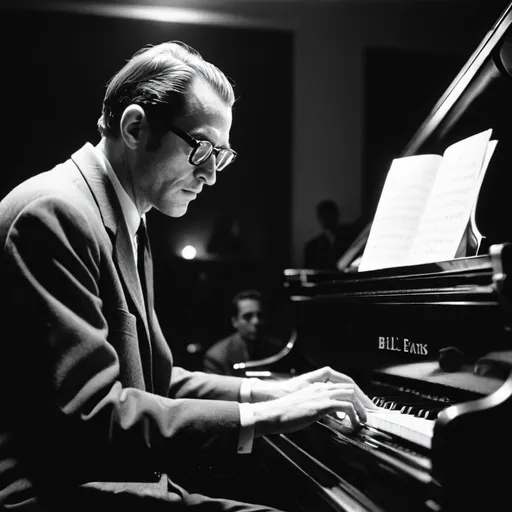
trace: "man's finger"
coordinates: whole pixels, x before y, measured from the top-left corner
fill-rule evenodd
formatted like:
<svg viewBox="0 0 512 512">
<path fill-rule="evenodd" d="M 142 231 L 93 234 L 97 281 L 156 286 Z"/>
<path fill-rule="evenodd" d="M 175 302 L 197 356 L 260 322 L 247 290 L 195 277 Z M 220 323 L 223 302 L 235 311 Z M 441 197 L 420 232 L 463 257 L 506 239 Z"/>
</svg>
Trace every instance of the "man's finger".
<svg viewBox="0 0 512 512">
<path fill-rule="evenodd" d="M 335 401 L 335 407 L 333 412 L 335 411 L 344 413 L 349 416 L 351 423 L 352 427 L 356 428 L 358 427 L 362 427 L 362 423 L 356 411 L 352 402 L 344 401 Z"/>
<path fill-rule="evenodd" d="M 356 385 L 356 388 L 358 392 L 358 396 L 359 396 L 361 401 L 365 408 L 369 409 L 374 410 L 378 409 L 378 407 L 361 389 L 360 387 Z"/>
<path fill-rule="evenodd" d="M 361 401 L 357 391 L 353 386 L 348 387 L 343 385 L 339 386 L 332 389 L 333 393 L 333 397 L 337 399 L 342 402 L 352 403 L 361 421 L 367 421 L 367 415 L 366 410 L 364 406 Z"/>
</svg>

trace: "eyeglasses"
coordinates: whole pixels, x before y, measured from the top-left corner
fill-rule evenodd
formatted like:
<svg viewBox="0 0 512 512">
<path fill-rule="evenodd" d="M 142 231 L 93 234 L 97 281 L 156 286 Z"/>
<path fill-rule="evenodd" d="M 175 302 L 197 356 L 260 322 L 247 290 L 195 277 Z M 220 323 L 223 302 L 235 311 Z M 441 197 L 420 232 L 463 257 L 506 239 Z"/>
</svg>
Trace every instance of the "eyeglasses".
<svg viewBox="0 0 512 512">
<path fill-rule="evenodd" d="M 216 170 L 221 171 L 234 161 L 237 155 L 237 154 L 234 150 L 226 148 L 215 148 L 211 142 L 204 140 L 198 140 L 186 132 L 174 126 L 167 126 L 168 129 L 189 144 L 193 149 L 189 157 L 189 162 L 193 165 L 197 166 L 202 164 L 208 160 L 213 153 L 215 155 L 216 163 Z"/>
</svg>

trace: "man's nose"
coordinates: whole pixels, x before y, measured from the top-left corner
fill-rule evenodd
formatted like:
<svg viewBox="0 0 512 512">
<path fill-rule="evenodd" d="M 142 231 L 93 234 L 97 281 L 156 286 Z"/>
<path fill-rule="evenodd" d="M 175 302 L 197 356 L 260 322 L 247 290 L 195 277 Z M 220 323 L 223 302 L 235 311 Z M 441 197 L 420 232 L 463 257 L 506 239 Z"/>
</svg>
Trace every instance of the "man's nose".
<svg viewBox="0 0 512 512">
<path fill-rule="evenodd" d="M 216 182 L 216 160 L 213 154 L 205 162 L 196 168 L 196 177 L 205 183 L 210 186 L 214 185 Z"/>
</svg>

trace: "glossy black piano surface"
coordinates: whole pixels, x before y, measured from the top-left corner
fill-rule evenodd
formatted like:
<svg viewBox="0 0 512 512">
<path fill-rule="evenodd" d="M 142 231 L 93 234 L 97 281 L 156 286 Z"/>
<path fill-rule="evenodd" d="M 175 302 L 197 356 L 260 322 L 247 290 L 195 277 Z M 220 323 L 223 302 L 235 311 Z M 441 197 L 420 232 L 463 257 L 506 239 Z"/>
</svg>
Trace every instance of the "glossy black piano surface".
<svg viewBox="0 0 512 512">
<path fill-rule="evenodd" d="M 510 313 L 507 295 L 509 285 L 506 279 L 511 247 L 507 244 L 493 246 L 492 254 L 471 257 L 439 263 L 347 274 L 303 269 L 288 269 L 285 273 L 285 284 L 296 312 L 297 330 L 300 334 L 297 347 L 312 366 L 335 364 L 355 373 L 392 365 L 438 360 L 440 350 L 449 347 L 457 349 L 460 363 L 468 363 L 492 349 L 505 349 L 510 346 Z"/>
<path fill-rule="evenodd" d="M 292 350 L 286 356 L 267 366 L 267 370 L 302 372 L 328 365 L 353 376 L 378 405 L 392 412 L 381 415 L 366 428 L 354 432 L 348 420 L 330 416 L 304 431 L 265 439 L 260 448 L 264 463 L 271 472 L 278 468 L 292 486 L 302 490 L 295 495 L 304 510 L 387 510 L 393 511 L 464 510 L 491 510 L 505 495 L 507 475 L 498 464 L 501 454 L 512 455 L 512 444 L 502 429 L 512 417 L 512 378 L 507 380 L 512 359 L 510 274 L 512 270 L 512 244 L 491 246 L 489 254 L 430 264 L 357 273 L 318 271 L 307 269 L 287 269 L 284 282 L 294 307 L 297 337 Z"/>
<path fill-rule="evenodd" d="M 258 450 L 264 467 L 280 477 L 303 511 L 407 511 L 512 510 L 507 464 L 512 458 L 512 442 L 507 430 L 512 416 L 512 293 L 510 276 L 512 269 L 512 149 L 512 6 L 508 6 L 399 156 L 431 152 L 442 153 L 449 144 L 490 127 L 499 141 L 477 201 L 474 228 L 485 238 L 476 250 L 469 239 L 459 258 L 437 263 L 363 272 L 356 269 L 367 238 L 368 227 L 348 251 L 341 271 L 318 271 L 314 269 L 286 269 L 283 280 L 294 310 L 296 339 L 287 355 L 270 364 L 249 368 L 280 372 L 302 372 L 327 365 L 352 375 L 377 404 L 389 411 L 356 432 L 345 419 L 332 415 L 304 431 L 263 439 Z"/>
</svg>

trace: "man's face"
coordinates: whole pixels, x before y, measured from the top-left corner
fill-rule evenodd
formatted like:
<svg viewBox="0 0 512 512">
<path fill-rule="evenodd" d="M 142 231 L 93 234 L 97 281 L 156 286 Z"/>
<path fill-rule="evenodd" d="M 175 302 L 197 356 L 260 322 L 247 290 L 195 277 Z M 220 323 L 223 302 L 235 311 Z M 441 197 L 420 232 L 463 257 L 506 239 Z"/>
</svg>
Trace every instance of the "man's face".
<svg viewBox="0 0 512 512">
<path fill-rule="evenodd" d="M 186 213 L 189 202 L 195 199 L 205 185 L 213 185 L 216 180 L 215 157 L 211 156 L 208 160 L 199 166 L 195 166 L 189 163 L 189 157 L 193 147 L 173 133 L 169 131 L 163 135 L 159 148 L 155 151 L 148 151 L 143 143 L 138 151 L 135 163 L 134 180 L 135 195 L 142 211 L 146 211 L 153 207 L 168 216 L 179 217 Z M 192 85 L 189 98 L 190 115 L 173 120 L 174 125 L 199 140 L 208 140 L 216 147 L 229 147 L 229 136 L 232 120 L 231 108 L 223 102 L 213 90 L 202 80 L 196 79 Z"/>
<path fill-rule="evenodd" d="M 263 314 L 260 301 L 252 299 L 243 299 L 238 302 L 238 315 L 232 319 L 233 326 L 238 332 L 242 338 L 248 341 L 254 341 L 262 334 L 264 323 Z"/>
</svg>

